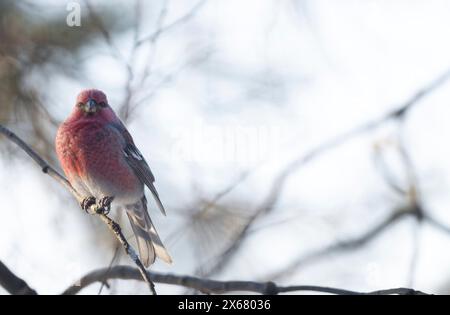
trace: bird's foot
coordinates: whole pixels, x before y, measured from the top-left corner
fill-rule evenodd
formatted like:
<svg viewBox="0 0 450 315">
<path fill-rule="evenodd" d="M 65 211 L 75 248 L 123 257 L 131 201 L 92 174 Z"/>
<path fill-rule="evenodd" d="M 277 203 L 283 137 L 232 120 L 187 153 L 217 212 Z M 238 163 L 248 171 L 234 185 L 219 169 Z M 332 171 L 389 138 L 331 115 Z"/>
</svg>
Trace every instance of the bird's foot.
<svg viewBox="0 0 450 315">
<path fill-rule="evenodd" d="M 81 208 L 87 213 L 89 214 L 91 212 L 89 211 L 92 205 L 96 204 L 96 199 L 92 196 L 84 198 L 80 204 Z"/>
<path fill-rule="evenodd" d="M 109 214 L 111 208 L 111 204 L 114 199 L 114 197 L 112 196 L 106 196 L 102 198 L 101 198 L 98 203 L 97 213 L 100 214 L 105 214 L 105 215 Z"/>
</svg>

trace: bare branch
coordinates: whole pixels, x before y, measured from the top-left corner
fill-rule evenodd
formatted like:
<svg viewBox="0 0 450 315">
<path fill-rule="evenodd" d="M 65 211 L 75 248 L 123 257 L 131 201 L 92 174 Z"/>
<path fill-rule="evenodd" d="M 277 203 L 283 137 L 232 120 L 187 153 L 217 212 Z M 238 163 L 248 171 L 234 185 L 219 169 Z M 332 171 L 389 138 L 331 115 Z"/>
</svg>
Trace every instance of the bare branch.
<svg viewBox="0 0 450 315">
<path fill-rule="evenodd" d="M 17 276 L 11 271 L 9 270 L 7 266 L 0 261 L 0 286 L 6 289 L 8 293 L 16 295 L 37 295 L 37 293 L 34 289 L 30 288 L 26 282 Z"/>
<path fill-rule="evenodd" d="M 152 33 L 144 37 L 137 41 L 137 46 L 139 46 L 149 41 L 153 41 L 157 40 L 160 35 L 191 19 L 203 6 L 207 1 L 208 0 L 201 0 L 189 10 L 186 14 L 169 24 L 165 26 L 158 27 L 155 32 Z"/>
<path fill-rule="evenodd" d="M 118 246 L 116 246 L 113 256 L 108 267 L 108 273 L 110 269 L 111 269 L 115 261 L 119 255 L 119 251 L 120 247 Z M 100 295 L 101 294 L 104 287 L 105 285 L 107 288 L 111 288 L 110 287 L 109 283 L 105 281 L 106 282 L 103 282 L 99 289 L 97 295 Z"/>
<path fill-rule="evenodd" d="M 393 174 L 389 166 L 386 162 L 381 145 L 377 144 L 375 148 L 373 157 L 375 166 L 379 169 L 382 177 L 388 186 L 399 195 L 403 196 L 407 195 L 407 191 L 397 180 Z"/>
<path fill-rule="evenodd" d="M 163 26 L 164 21 L 167 15 L 168 7 L 168 0 L 165 1 L 156 20 L 155 31 L 151 34 L 139 40 L 140 32 L 140 18 L 141 2 L 137 0 L 135 7 L 135 12 L 134 39 L 132 50 L 127 62 L 122 58 L 120 58 L 125 67 L 127 77 L 125 87 L 125 96 L 119 107 L 119 116 L 125 121 L 129 120 L 131 115 L 139 106 L 143 102 L 154 96 L 157 90 L 163 85 L 171 80 L 186 67 L 190 65 L 192 61 L 187 62 L 165 76 L 144 96 L 140 100 L 134 101 L 136 91 L 142 90 L 151 72 L 151 68 L 155 54 L 156 47 L 158 40 L 162 34 L 181 24 L 186 22 L 193 17 L 196 13 L 204 4 L 207 0 L 203 0 L 198 3 L 187 13 L 178 19 L 167 25 Z M 137 51 L 146 43 L 149 43 L 149 55 L 143 69 L 142 74 L 139 75 L 134 63 Z M 113 50 L 116 48 L 110 45 Z M 107 40 L 107 44 L 112 42 Z M 108 35 L 104 38 L 108 39 Z"/>
<path fill-rule="evenodd" d="M 378 294 L 426 294 L 412 289 L 402 288 L 390 289 L 364 293 L 335 288 L 305 285 L 291 286 L 279 286 L 272 282 L 233 281 L 220 281 L 205 279 L 194 277 L 169 274 L 165 274 L 154 272 L 148 272 L 153 280 L 158 283 L 183 286 L 189 288 L 194 289 L 206 294 L 221 294 L 231 292 L 251 292 L 269 295 L 275 295 L 280 293 L 304 291 L 326 293 L 342 295 Z M 110 279 L 135 280 L 142 281 L 142 277 L 137 269 L 127 266 L 116 266 L 110 269 L 106 268 L 95 270 L 87 274 L 77 281 L 76 284 L 71 286 L 62 293 L 66 295 L 76 294 L 86 287 L 97 282 L 104 282 Z"/>
<path fill-rule="evenodd" d="M 415 225 L 414 228 L 412 239 L 413 250 L 412 251 L 410 263 L 408 273 L 408 286 L 413 286 L 415 282 L 415 279 L 418 267 L 418 263 L 420 255 L 420 250 L 421 250 L 420 246 L 421 226 L 422 222 L 424 221 L 418 220 Z"/>
<path fill-rule="evenodd" d="M 273 280 L 285 277 L 293 272 L 302 266 L 306 265 L 342 251 L 354 250 L 360 248 L 377 237 L 395 223 L 408 214 L 413 214 L 413 211 L 401 210 L 393 213 L 367 232 L 356 238 L 335 243 L 306 255 L 303 255 L 293 261 L 286 266 L 266 277 Z"/>
<path fill-rule="evenodd" d="M 78 193 L 70 184 L 64 176 L 63 176 L 53 168 L 32 149 L 22 140 L 11 131 L 0 124 L 0 134 L 4 135 L 11 141 L 21 148 L 24 151 L 41 167 L 42 171 L 52 177 L 72 193 L 76 198 L 78 202 L 82 202 L 82 197 Z"/>
<path fill-rule="evenodd" d="M 425 97 L 433 92 L 447 82 L 450 77 L 450 69 L 449 69 L 439 76 L 430 83 L 415 93 L 403 104 L 396 109 L 388 113 L 374 121 L 364 124 L 334 138 L 318 146 L 303 156 L 293 161 L 286 169 L 287 170 L 296 169 L 309 163 L 309 162 L 323 153 L 338 146 L 347 141 L 355 137 L 373 130 L 385 123 L 392 120 L 404 119 L 408 112 L 416 105 L 420 103 Z"/>
<path fill-rule="evenodd" d="M 84 0 L 84 2 L 88 10 L 89 15 L 91 20 L 93 21 L 100 32 L 106 43 L 110 48 L 113 56 L 117 59 L 125 62 L 125 58 L 118 47 L 114 44 L 112 37 L 110 33 L 104 25 L 100 17 L 94 9 L 91 4 L 89 0 Z"/>
<path fill-rule="evenodd" d="M 446 225 L 439 221 L 427 214 L 424 216 L 424 220 L 428 223 L 434 228 L 435 228 L 440 231 L 449 235 L 450 237 L 450 226 Z"/>
<path fill-rule="evenodd" d="M 205 275 L 210 275 L 221 271 L 229 262 L 234 256 L 234 255 L 238 250 L 251 229 L 254 223 L 259 217 L 271 211 L 277 202 L 284 183 L 284 178 L 287 174 L 282 174 L 274 181 L 273 188 L 270 192 L 266 199 L 250 217 L 245 225 L 235 237 L 230 246 L 227 247 L 216 259 L 215 263 L 209 268 L 205 268 L 205 266 L 200 266 L 195 273 Z M 206 269 L 206 273 L 201 271 Z"/>
</svg>

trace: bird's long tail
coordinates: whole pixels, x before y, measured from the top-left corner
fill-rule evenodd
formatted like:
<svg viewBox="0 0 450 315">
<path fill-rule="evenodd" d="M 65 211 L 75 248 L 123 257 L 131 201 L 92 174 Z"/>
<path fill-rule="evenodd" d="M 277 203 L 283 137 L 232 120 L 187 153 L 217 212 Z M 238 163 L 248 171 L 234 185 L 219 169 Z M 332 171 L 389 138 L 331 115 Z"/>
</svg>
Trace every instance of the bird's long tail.
<svg viewBox="0 0 450 315">
<path fill-rule="evenodd" d="M 134 233 L 136 238 L 141 261 L 147 267 L 154 263 L 155 259 L 157 257 L 170 264 L 172 260 L 155 229 L 147 210 L 147 202 L 144 196 L 140 201 L 135 204 L 126 206 L 126 210 Z"/>
</svg>

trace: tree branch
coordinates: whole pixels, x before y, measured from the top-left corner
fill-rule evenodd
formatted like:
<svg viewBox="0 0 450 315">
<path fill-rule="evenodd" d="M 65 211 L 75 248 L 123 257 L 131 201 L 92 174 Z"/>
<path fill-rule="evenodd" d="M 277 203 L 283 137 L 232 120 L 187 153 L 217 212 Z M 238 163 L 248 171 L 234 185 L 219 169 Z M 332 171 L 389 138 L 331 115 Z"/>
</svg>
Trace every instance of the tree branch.
<svg viewBox="0 0 450 315">
<path fill-rule="evenodd" d="M 37 293 L 34 289 L 30 288 L 26 282 L 17 276 L 11 271 L 9 270 L 7 266 L 0 261 L 0 286 L 6 289 L 8 293 L 16 295 L 37 295 Z"/>
<path fill-rule="evenodd" d="M 387 294 L 414 295 L 420 295 L 425 293 L 411 289 L 405 288 L 397 288 L 364 293 L 360 292 L 335 288 L 305 285 L 289 286 L 279 286 L 272 282 L 233 281 L 220 281 L 205 279 L 194 277 L 169 274 L 164 274 L 156 272 L 148 272 L 153 280 L 158 283 L 183 286 L 189 288 L 194 289 L 206 294 L 221 294 L 231 292 L 250 292 L 268 295 L 275 295 L 281 293 L 305 291 L 341 295 L 360 295 L 364 294 L 375 295 Z M 102 283 L 110 279 L 134 280 L 143 281 L 138 269 L 127 266 L 116 266 L 111 268 L 104 268 L 95 270 L 87 274 L 80 279 L 73 285 L 66 289 L 62 294 L 67 295 L 71 295 L 76 294 L 91 284 L 98 282 Z"/>
<path fill-rule="evenodd" d="M 72 193 L 76 198 L 78 202 L 82 202 L 82 197 L 71 185 L 64 176 L 63 176 L 53 168 L 42 158 L 22 140 L 11 131 L 5 127 L 0 124 L 0 133 L 7 137 L 7 138 L 18 146 L 24 151 L 41 167 L 42 171 L 52 177 Z"/>
</svg>

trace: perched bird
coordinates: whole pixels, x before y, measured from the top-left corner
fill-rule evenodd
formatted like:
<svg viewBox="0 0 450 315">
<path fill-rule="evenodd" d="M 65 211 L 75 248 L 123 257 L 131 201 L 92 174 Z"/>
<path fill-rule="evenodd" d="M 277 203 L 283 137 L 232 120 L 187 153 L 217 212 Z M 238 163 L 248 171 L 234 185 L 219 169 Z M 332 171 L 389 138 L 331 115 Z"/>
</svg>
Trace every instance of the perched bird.
<svg viewBox="0 0 450 315">
<path fill-rule="evenodd" d="M 62 167 L 71 185 L 85 198 L 81 205 L 86 211 L 95 201 L 102 205 L 109 205 L 114 199 L 113 203 L 125 209 L 131 224 L 137 243 L 142 263 L 147 267 L 155 261 L 156 256 L 171 264 L 171 258 L 161 241 L 152 222 L 147 210 L 147 202 L 144 192 L 144 185 L 149 188 L 161 212 L 165 215 L 165 210 L 153 183 L 155 179 L 146 161 L 135 145 L 131 136 L 124 125 L 109 105 L 106 96 L 102 91 L 94 89 L 83 90 L 78 94 L 75 106 L 71 114 L 59 127 L 56 138 L 56 151 Z"/>
</svg>

